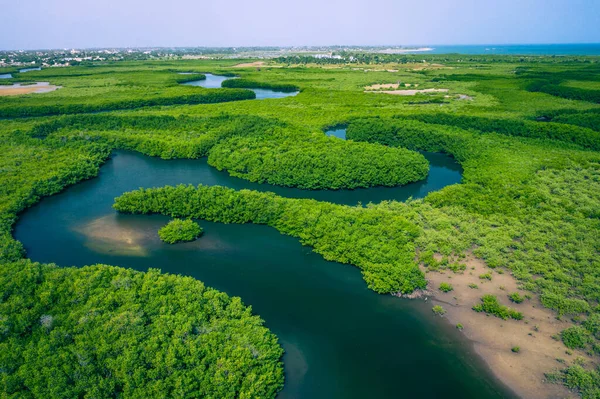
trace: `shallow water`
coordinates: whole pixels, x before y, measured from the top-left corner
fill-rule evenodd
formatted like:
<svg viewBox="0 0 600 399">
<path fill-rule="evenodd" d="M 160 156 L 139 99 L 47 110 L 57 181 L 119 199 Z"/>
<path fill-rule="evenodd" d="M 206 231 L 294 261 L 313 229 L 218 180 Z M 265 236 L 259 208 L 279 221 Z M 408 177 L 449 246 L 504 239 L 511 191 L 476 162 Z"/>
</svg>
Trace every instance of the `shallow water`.
<svg viewBox="0 0 600 399">
<path fill-rule="evenodd" d="M 206 79 L 194 81 L 187 82 L 183 83 L 185 85 L 202 87 L 207 88 L 221 88 L 222 82 L 226 80 L 231 79 L 231 77 L 216 75 L 205 73 Z M 180 74 L 188 75 L 191 73 L 181 73 Z"/>
<path fill-rule="evenodd" d="M 24 73 L 32 71 L 40 71 L 41 69 L 41 67 L 30 67 L 32 68 L 28 68 L 20 69 L 19 71 L 20 73 Z"/>
<path fill-rule="evenodd" d="M 12 78 L 12 74 L 0 74 L 0 79 L 10 79 Z"/>
<path fill-rule="evenodd" d="M 197 86 L 207 88 L 220 88 L 223 81 L 230 79 L 232 79 L 232 77 L 221 76 L 205 73 L 206 79 L 194 81 L 183 83 L 184 85 Z M 293 96 L 297 95 L 300 92 L 283 92 L 267 89 L 252 88 L 248 90 L 254 91 L 258 100 L 263 99 L 277 98 L 281 98 Z M 190 74 L 188 73 L 179 73 L 182 74 Z"/>
<path fill-rule="evenodd" d="M 208 167 L 204 160 L 162 160 L 128 152 L 117 152 L 102 168 L 98 177 L 73 186 L 57 195 L 43 199 L 40 203 L 22 214 L 15 230 L 15 237 L 23 242 L 31 260 L 78 266 L 97 263 L 111 264 L 143 270 L 153 267 L 168 272 L 192 276 L 231 295 L 241 296 L 278 336 L 286 352 L 284 359 L 286 383 L 280 398 L 342 399 L 387 398 L 513 398 L 512 394 L 492 377 L 487 368 L 458 331 L 443 320 L 432 316 L 429 304 L 376 294 L 367 289 L 358 268 L 327 261 L 299 243 L 296 238 L 284 236 L 268 226 L 223 224 L 200 221 L 206 233 L 196 242 L 173 245 L 164 244 L 158 239 L 157 230 L 169 220 L 165 216 L 119 215 L 111 207 L 115 197 L 132 189 L 182 183 L 221 184 L 236 188 L 257 186 Z M 261 184 L 260 189 L 290 194 L 297 192 Z M 361 198 L 368 202 L 371 190 L 365 190 Z M 432 170 L 432 177 L 437 178 L 437 172 Z"/>
<path fill-rule="evenodd" d="M 329 136 L 336 137 L 345 140 L 346 138 L 346 128 L 338 128 L 336 129 L 331 129 L 326 131 L 325 134 Z"/>
<path fill-rule="evenodd" d="M 45 93 L 54 91 L 62 87 L 59 86 L 50 85 L 49 82 L 37 82 L 32 84 L 30 83 L 15 83 L 11 85 L 0 85 L 0 92 L 4 90 L 8 90 L 22 88 L 34 88 L 36 89 L 34 93 Z"/>
</svg>

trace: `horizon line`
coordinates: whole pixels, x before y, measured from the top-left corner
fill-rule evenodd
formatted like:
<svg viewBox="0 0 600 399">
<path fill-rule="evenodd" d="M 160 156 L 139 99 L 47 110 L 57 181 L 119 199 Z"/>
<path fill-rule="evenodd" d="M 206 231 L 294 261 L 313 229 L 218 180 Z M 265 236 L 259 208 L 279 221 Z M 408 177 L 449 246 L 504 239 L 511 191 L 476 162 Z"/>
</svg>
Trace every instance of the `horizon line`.
<svg viewBox="0 0 600 399">
<path fill-rule="evenodd" d="M 412 49 L 416 50 L 424 48 L 430 48 L 433 46 L 444 47 L 449 46 L 538 46 L 542 45 L 547 46 L 574 45 L 600 45 L 600 42 L 567 42 L 561 43 L 540 42 L 536 43 L 475 43 L 463 44 L 461 43 L 449 44 L 352 44 L 288 45 L 247 45 L 237 46 L 233 45 L 225 46 L 208 46 L 198 45 L 190 46 L 182 45 L 168 46 L 164 45 L 154 46 L 104 46 L 80 47 L 33 48 L 27 49 L 22 48 L 4 49 L 0 49 L 0 52 L 19 51 L 47 51 L 82 50 L 117 49 L 198 49 L 202 48 L 207 49 L 220 49 L 275 48 L 285 49 L 290 48 L 346 47 L 360 47 L 387 48 L 391 47 Z"/>
</svg>

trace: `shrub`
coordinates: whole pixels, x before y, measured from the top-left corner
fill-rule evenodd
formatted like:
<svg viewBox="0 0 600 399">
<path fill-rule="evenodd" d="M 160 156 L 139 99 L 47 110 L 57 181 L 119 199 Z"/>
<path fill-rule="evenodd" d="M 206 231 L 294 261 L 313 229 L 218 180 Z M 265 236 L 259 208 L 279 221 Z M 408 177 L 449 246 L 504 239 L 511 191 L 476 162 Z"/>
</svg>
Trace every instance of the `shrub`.
<svg viewBox="0 0 600 399">
<path fill-rule="evenodd" d="M 580 326 L 573 326 L 566 329 L 561 332 L 561 337 L 562 341 L 568 348 L 573 349 L 584 349 L 591 341 L 591 335 L 589 331 L 584 328 Z"/>
<path fill-rule="evenodd" d="M 511 318 L 517 320 L 523 319 L 523 315 L 522 313 L 508 307 L 500 304 L 496 296 L 487 294 L 489 295 L 484 295 L 481 299 L 481 304 L 473 306 L 473 310 L 480 312 L 484 312 L 488 314 L 491 314 L 504 320 Z"/>
<path fill-rule="evenodd" d="M 585 301 L 580 299 L 574 298 L 566 298 L 560 294 L 550 293 L 545 293 L 541 295 L 540 299 L 543 305 L 548 308 L 555 310 L 561 315 L 568 314 L 576 314 L 588 312 L 590 308 L 589 304 Z"/>
<path fill-rule="evenodd" d="M 467 286 L 472 289 L 477 289 L 479 288 L 477 284 L 473 283 L 471 283 Z"/>
<path fill-rule="evenodd" d="M 445 293 L 452 291 L 454 289 L 452 285 L 448 283 L 444 282 L 442 282 L 439 286 L 439 290 Z"/>
<path fill-rule="evenodd" d="M 525 298 L 518 293 L 519 292 L 515 292 L 510 294 L 509 293 L 508 297 L 511 301 L 518 304 L 523 302 Z"/>
<path fill-rule="evenodd" d="M 479 274 L 479 279 L 484 280 L 486 280 L 491 281 L 492 279 L 492 275 L 489 273 L 485 273 L 480 275 Z"/>
<path fill-rule="evenodd" d="M 185 220 L 178 219 L 174 219 L 158 231 L 160 239 L 166 243 L 173 244 L 180 242 L 192 241 L 199 237 L 203 233 L 203 229 L 195 222 L 189 219 Z"/>
<path fill-rule="evenodd" d="M 511 351 L 514 353 L 518 353 L 520 352 L 520 348 L 519 346 L 515 346 L 511 348 Z"/>
<path fill-rule="evenodd" d="M 437 315 L 442 316 L 446 313 L 446 311 L 443 307 L 439 305 L 436 305 L 432 307 L 432 309 L 433 313 Z"/>
<path fill-rule="evenodd" d="M 457 323 L 456 326 L 457 329 L 459 330 L 463 330 L 464 328 L 464 327 L 461 323 Z"/>
</svg>

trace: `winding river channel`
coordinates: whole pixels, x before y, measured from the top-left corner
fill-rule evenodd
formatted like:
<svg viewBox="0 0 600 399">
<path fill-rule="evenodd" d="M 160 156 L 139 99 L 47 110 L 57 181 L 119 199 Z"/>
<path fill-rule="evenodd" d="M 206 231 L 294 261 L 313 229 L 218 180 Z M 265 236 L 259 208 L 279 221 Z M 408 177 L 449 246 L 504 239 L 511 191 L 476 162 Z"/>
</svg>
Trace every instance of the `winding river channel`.
<svg viewBox="0 0 600 399">
<path fill-rule="evenodd" d="M 233 78 L 231 77 L 222 76 L 205 73 L 206 79 L 194 81 L 183 83 L 184 85 L 204 87 L 205 88 L 220 88 L 223 81 Z M 272 99 L 283 98 L 297 95 L 300 92 L 284 92 L 268 89 L 254 88 L 249 89 L 254 91 L 256 95 L 256 100 L 267 99 Z M 181 73 L 184 74 L 190 74 L 188 73 Z"/>
<path fill-rule="evenodd" d="M 230 225 L 200 221 L 205 231 L 204 237 L 194 242 L 174 245 L 162 244 L 156 231 L 169 220 L 165 216 L 119 215 L 112 208 L 115 196 L 140 187 L 157 187 L 182 183 L 216 185 L 272 191 L 284 196 L 307 197 L 347 204 L 424 196 L 429 192 L 460 181 L 461 169 L 451 158 L 437 154 L 425 154 L 432 165 L 428 181 L 397 188 L 375 188 L 362 190 L 306 191 L 256 184 L 234 178 L 207 165 L 206 160 L 164 160 L 117 150 L 101 169 L 98 177 L 70 187 L 61 193 L 47 198 L 21 215 L 15 230 L 15 237 L 23 242 L 31 260 L 78 266 L 101 263 L 146 270 L 150 267 L 168 272 L 192 276 L 219 290 L 239 297 L 266 321 L 266 325 L 277 335 L 286 352 L 284 360 L 287 383 L 279 398 L 343 399 L 360 398 L 513 398 L 512 394 L 496 380 L 460 332 L 438 317 L 433 317 L 429 303 L 402 299 L 369 291 L 357 268 L 327 261 L 299 243 L 296 238 L 282 235 L 271 227 L 260 225 Z"/>
</svg>

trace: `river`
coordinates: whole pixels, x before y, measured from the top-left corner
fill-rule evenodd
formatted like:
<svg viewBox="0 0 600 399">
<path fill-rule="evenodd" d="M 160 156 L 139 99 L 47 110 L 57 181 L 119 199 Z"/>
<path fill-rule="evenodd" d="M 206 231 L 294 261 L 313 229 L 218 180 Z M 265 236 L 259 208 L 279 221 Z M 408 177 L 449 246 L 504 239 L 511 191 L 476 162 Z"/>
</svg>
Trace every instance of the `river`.
<svg viewBox="0 0 600 399">
<path fill-rule="evenodd" d="M 183 83 L 184 85 L 197 86 L 207 88 L 220 88 L 223 81 L 230 79 L 233 77 L 222 76 L 205 73 L 206 79 L 205 79 Z M 299 93 L 298 91 L 292 92 L 283 92 L 269 89 L 253 88 L 248 89 L 254 91 L 258 100 L 265 99 L 270 99 L 283 98 L 297 95 Z M 182 74 L 190 74 L 188 73 L 179 73 Z"/>
<path fill-rule="evenodd" d="M 460 167 L 450 158 L 437 154 L 426 154 L 432 165 L 428 180 L 420 186 L 410 185 L 400 188 L 330 191 L 306 191 L 256 184 L 234 178 L 207 165 L 205 160 L 165 160 L 117 150 L 101 169 L 98 177 L 68 188 L 61 193 L 44 199 L 21 215 L 15 229 L 15 237 L 24 243 L 31 260 L 78 266 L 99 263 L 116 265 L 142 270 L 159 268 L 166 272 L 192 276 L 217 289 L 242 298 L 278 337 L 286 352 L 283 358 L 286 376 L 285 388 L 278 398 L 342 399 L 389 398 L 513 398 L 512 394 L 496 380 L 460 332 L 438 317 L 433 317 L 430 303 L 377 294 L 368 290 L 357 268 L 325 260 L 292 237 L 281 235 L 273 228 L 262 225 L 223 224 L 200 221 L 205 234 L 195 242 L 172 245 L 161 243 L 156 231 L 170 219 L 164 216 L 120 215 L 111 208 L 115 198 L 124 192 L 142 187 L 158 187 L 168 184 L 218 184 L 236 188 L 258 188 L 289 196 L 298 195 L 342 203 L 366 202 L 420 196 L 460 180 Z"/>
</svg>

